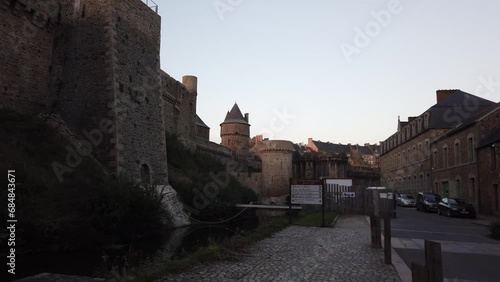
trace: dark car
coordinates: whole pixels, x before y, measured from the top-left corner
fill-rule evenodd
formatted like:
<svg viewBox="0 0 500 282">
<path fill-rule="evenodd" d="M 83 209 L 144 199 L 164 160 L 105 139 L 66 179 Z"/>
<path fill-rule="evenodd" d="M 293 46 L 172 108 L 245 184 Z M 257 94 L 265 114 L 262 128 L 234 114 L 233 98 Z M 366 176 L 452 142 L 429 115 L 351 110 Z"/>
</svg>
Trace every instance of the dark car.
<svg viewBox="0 0 500 282">
<path fill-rule="evenodd" d="M 450 217 L 455 216 L 474 218 L 476 218 L 476 212 L 473 206 L 462 199 L 456 198 L 443 198 L 440 202 L 438 206 L 438 214 L 442 214 L 446 215 Z"/>
<path fill-rule="evenodd" d="M 441 196 L 438 196 L 440 195 L 429 192 L 419 192 L 417 195 L 416 203 L 416 207 L 417 211 L 429 212 L 430 211 L 437 212 L 438 210 L 438 205 L 441 200 Z"/>
<path fill-rule="evenodd" d="M 398 194 L 400 195 L 396 198 L 397 204 L 398 205 L 404 207 L 409 207 L 407 206 L 414 207 L 415 207 L 416 203 L 416 201 L 414 197 L 412 195 L 408 194 Z"/>
</svg>

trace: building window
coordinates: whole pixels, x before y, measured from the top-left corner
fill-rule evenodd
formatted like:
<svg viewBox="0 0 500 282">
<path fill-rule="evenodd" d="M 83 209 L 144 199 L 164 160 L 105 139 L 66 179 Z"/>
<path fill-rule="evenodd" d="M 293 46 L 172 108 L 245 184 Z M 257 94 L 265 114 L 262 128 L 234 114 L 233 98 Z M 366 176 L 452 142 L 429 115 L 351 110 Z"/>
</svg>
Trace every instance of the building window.
<svg viewBox="0 0 500 282">
<path fill-rule="evenodd" d="M 422 149 L 422 145 L 420 142 L 418 145 L 417 157 L 417 161 L 419 161 L 423 160 L 422 157 L 423 153 Z"/>
<path fill-rule="evenodd" d="M 427 140 L 429 139 L 425 140 L 425 153 L 426 157 L 430 157 L 430 149 L 429 140 Z"/>
<path fill-rule="evenodd" d="M 458 198 L 461 198 L 461 181 L 458 177 L 456 180 L 456 193 Z"/>
<path fill-rule="evenodd" d="M 472 202 L 475 202 L 476 200 L 476 187 L 475 178 L 470 178 L 470 190 L 469 192 L 470 196 L 470 200 L 471 198 Z"/>
<path fill-rule="evenodd" d="M 442 181 L 442 192 L 440 194 L 444 196 L 442 197 L 449 197 L 449 183 L 448 181 L 444 181 L 443 183 Z"/>
<path fill-rule="evenodd" d="M 497 160 L 495 147 L 491 147 L 491 167 L 492 169 L 496 169 L 497 167 Z"/>
<path fill-rule="evenodd" d="M 435 169 L 438 169 L 439 168 L 438 165 L 439 164 L 438 159 L 438 152 L 439 151 L 435 150 L 433 152 L 433 165 Z"/>
<path fill-rule="evenodd" d="M 448 149 L 446 145 L 443 148 L 443 168 L 447 168 L 448 166 Z"/>
<path fill-rule="evenodd" d="M 460 145 L 459 141 L 455 141 L 454 146 L 454 161 L 455 165 L 459 165 L 460 163 Z"/>
<path fill-rule="evenodd" d="M 467 142 L 468 154 L 468 158 L 469 162 L 474 162 L 475 158 L 474 153 L 474 141 L 473 137 L 468 137 Z"/>
</svg>

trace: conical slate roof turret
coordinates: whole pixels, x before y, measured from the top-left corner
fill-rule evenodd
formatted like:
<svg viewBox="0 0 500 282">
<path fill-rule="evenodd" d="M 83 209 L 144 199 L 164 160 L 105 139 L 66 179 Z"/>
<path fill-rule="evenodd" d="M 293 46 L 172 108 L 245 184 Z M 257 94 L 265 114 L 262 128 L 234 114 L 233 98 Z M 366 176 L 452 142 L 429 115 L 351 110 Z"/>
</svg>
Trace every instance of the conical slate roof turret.
<svg viewBox="0 0 500 282">
<path fill-rule="evenodd" d="M 243 115 L 237 104 L 238 103 L 235 103 L 231 110 L 228 112 L 226 116 L 224 121 L 220 124 L 235 123 L 248 124 L 248 121 Z"/>
</svg>

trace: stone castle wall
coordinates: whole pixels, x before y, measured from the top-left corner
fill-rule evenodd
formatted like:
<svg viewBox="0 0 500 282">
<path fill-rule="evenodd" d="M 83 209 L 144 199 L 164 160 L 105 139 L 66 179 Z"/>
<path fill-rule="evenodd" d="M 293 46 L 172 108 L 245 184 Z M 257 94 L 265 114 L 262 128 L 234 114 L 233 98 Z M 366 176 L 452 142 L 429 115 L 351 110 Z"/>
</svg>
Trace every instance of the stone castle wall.
<svg viewBox="0 0 500 282">
<path fill-rule="evenodd" d="M 185 85 L 171 77 L 165 72 L 161 71 L 161 90 L 165 109 L 164 116 L 166 132 L 178 135 L 180 139 L 186 145 L 192 149 L 196 144 L 192 141 L 196 139 L 196 111 L 197 93 L 189 90 Z"/>
<path fill-rule="evenodd" d="M 294 150 L 292 142 L 281 140 L 264 140 L 256 144 L 253 149 L 258 154 L 262 161 L 262 178 L 260 194 L 261 198 L 279 197 L 288 194 L 289 190 L 289 181 L 292 176 L 292 158 Z"/>
<path fill-rule="evenodd" d="M 261 198 L 263 192 L 261 188 L 262 188 L 261 183 L 262 185 L 263 173 L 261 172 L 242 172 L 237 175 L 236 176 L 239 182 L 255 191 L 259 198 Z"/>
<path fill-rule="evenodd" d="M 0 27 L 0 35 L 8 40 L 2 41 L 4 45 L 0 52 L 1 63 L 0 70 L 1 93 L 0 107 L 31 115 L 45 113 L 59 115 L 82 143 L 99 162 L 115 173 L 121 173 L 134 179 L 153 180 L 163 184 L 167 183 L 167 172 L 163 99 L 161 93 L 160 62 L 160 17 L 140 0 L 63 0 L 33 1 L 8 0 L 0 3 L 0 15 L 5 21 Z"/>
<path fill-rule="evenodd" d="M 119 168 L 140 180 L 141 172 L 145 168 L 154 182 L 167 183 L 167 162 L 163 103 L 161 93 L 160 62 L 160 37 L 161 23 L 160 16 L 140 1 L 134 0 L 112 0 L 114 30 L 112 46 L 114 67 L 115 74 L 112 86 L 114 88 L 116 101 L 128 101 L 117 105 L 118 117 L 117 138 L 120 145 L 123 149 L 118 148 Z M 93 0 L 98 3 L 101 0 Z"/>
<path fill-rule="evenodd" d="M 60 115 L 80 139 L 84 140 L 86 135 L 94 139 L 92 151 L 93 155 L 105 166 L 116 171 L 117 165 L 116 153 L 111 156 L 110 152 L 116 150 L 116 114 L 112 107 L 115 93 L 113 87 L 113 66 L 112 47 L 113 25 L 111 5 L 112 0 L 99 1 L 95 3 L 84 1 L 59 0 L 62 9 L 61 14 L 61 24 L 57 31 L 54 42 L 54 55 L 52 59 L 52 66 L 54 70 L 51 82 L 51 96 L 54 100 L 52 112 Z"/>
<path fill-rule="evenodd" d="M 49 84 L 51 73 L 56 71 L 51 65 L 54 37 L 60 11 L 56 1 L 16 0 L 6 0 L 0 2 L 0 16 L 1 20 L 0 29 L 0 72 L 0 108 L 8 108 L 20 113 L 35 115 L 41 112 L 48 112 L 52 105 L 49 96 Z"/>
</svg>

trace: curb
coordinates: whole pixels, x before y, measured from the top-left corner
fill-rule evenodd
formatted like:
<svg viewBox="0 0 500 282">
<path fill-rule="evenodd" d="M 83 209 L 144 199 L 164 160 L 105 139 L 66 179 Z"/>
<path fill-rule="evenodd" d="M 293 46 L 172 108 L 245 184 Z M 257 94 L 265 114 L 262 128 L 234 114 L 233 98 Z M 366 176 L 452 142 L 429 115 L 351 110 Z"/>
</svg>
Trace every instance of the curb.
<svg viewBox="0 0 500 282">
<path fill-rule="evenodd" d="M 473 224 L 482 226 L 489 227 L 489 224 L 488 223 L 480 222 L 470 222 Z"/>
<path fill-rule="evenodd" d="M 403 260 L 397 253 L 393 247 L 391 246 L 392 265 L 395 269 L 398 274 L 399 278 L 404 282 L 408 281 L 412 281 L 412 274 L 410 269 Z M 382 247 L 384 244 L 384 237 L 382 233 L 381 235 L 382 243 Z M 365 216 L 365 218 L 368 222 L 368 224 L 370 224 L 370 220 L 368 216 Z"/>
<path fill-rule="evenodd" d="M 335 227 L 335 225 L 337 221 L 338 217 L 339 219 L 340 214 L 337 214 L 337 215 L 334 219 L 331 225 L 333 227 Z"/>
</svg>

